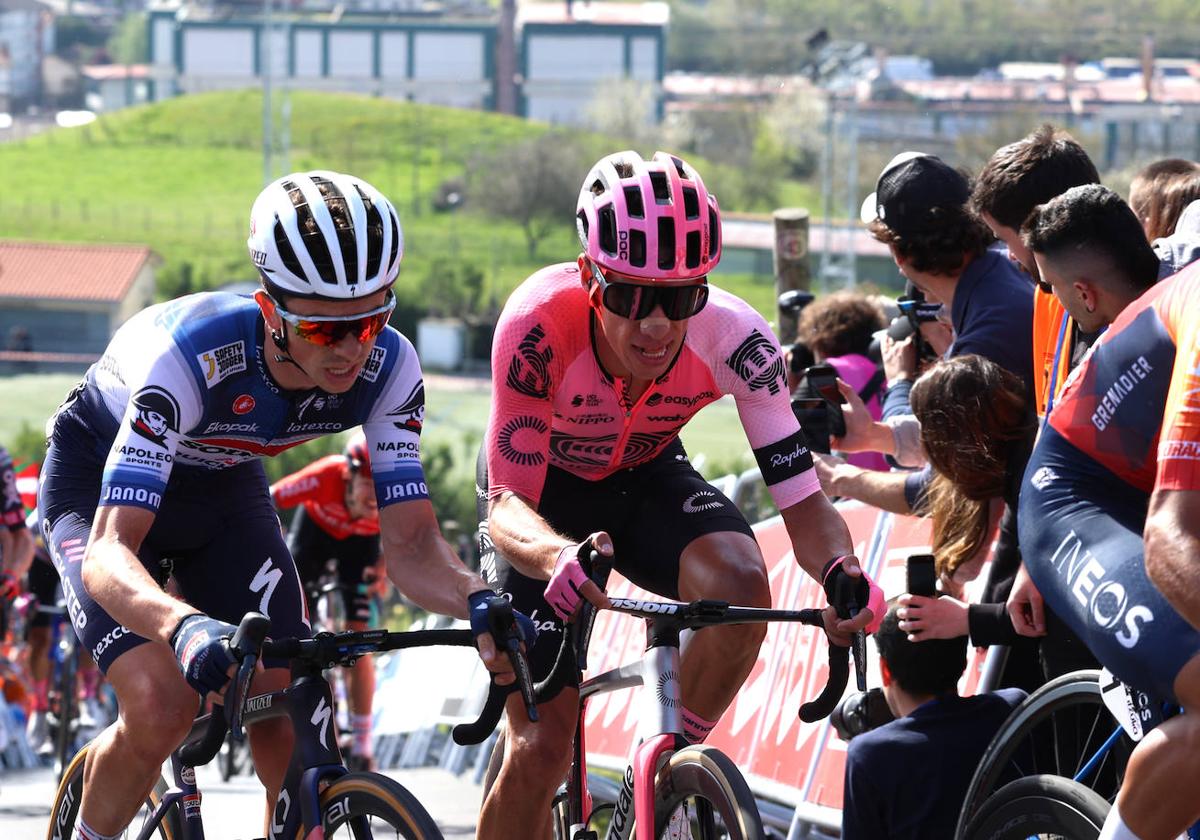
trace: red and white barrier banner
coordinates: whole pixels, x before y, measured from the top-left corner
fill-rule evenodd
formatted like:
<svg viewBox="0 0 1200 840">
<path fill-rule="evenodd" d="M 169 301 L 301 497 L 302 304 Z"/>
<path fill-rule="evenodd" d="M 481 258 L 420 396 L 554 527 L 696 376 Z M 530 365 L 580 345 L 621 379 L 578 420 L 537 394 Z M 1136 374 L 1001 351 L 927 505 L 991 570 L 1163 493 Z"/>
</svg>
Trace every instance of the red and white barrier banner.
<svg viewBox="0 0 1200 840">
<path fill-rule="evenodd" d="M 771 623 L 753 670 L 706 742 L 728 754 L 744 773 L 755 792 L 792 805 L 803 802 L 841 809 L 845 746 L 825 720 L 808 725 L 798 719 L 799 705 L 818 696 L 827 679 L 827 639 L 821 630 L 792 623 Z M 905 592 L 905 561 L 909 555 L 929 552 L 929 522 L 921 518 L 893 516 L 854 502 L 837 504 L 849 528 L 858 555 L 889 598 Z M 822 588 L 798 566 L 783 521 L 777 516 L 753 527 L 768 568 L 774 607 L 789 609 L 823 606 L 826 602 Z M 614 765 L 628 758 L 642 710 L 635 689 L 598 695 L 590 699 L 586 718 L 588 752 Z M 645 646 L 644 623 L 619 614 L 602 611 L 597 618 L 589 652 L 590 675 L 640 658 Z M 653 597 L 614 573 L 609 594 L 622 597 Z M 965 694 L 975 689 L 983 657 L 978 651 L 972 655 L 961 687 Z M 870 643 L 869 687 L 881 686 L 874 644 Z M 852 677 L 848 691 L 857 690 Z"/>
</svg>

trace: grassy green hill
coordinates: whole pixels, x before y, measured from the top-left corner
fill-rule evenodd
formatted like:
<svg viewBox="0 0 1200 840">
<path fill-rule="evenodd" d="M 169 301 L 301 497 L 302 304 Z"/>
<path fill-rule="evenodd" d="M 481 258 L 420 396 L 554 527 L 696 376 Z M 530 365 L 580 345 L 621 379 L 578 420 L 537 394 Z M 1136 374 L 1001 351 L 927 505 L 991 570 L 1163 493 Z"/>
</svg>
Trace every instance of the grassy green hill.
<svg viewBox="0 0 1200 840">
<path fill-rule="evenodd" d="M 251 90 L 187 96 L 107 115 L 86 127 L 53 131 L 22 142 L 0 146 L 0 171 L 20 174 L 20 188 L 0 193 L 0 229 L 6 237 L 93 242 L 148 243 L 165 261 L 159 272 L 167 296 L 187 288 L 206 288 L 233 280 L 253 279 L 244 246 L 249 208 L 263 180 L 260 92 Z M 466 206 L 456 214 L 435 211 L 433 201 L 444 181 L 462 177 L 477 157 L 549 130 L 547 125 L 496 114 L 347 95 L 293 91 L 289 169 L 323 168 L 354 172 L 375 184 L 397 203 L 406 235 L 405 273 L 422 278 L 448 260 L 469 263 L 484 275 L 484 294 L 502 300 L 519 281 L 545 263 L 571 258 L 578 251 L 570 218 L 544 242 L 536 259 L 530 260 L 520 228 L 510 219 L 485 216 Z M 765 307 L 770 305 L 770 285 L 743 277 L 726 277 L 720 282 Z M 740 176 L 734 169 L 693 158 L 715 191 Z M 579 135 L 598 154 L 626 145 L 619 139 Z M 797 182 L 780 191 L 792 204 L 812 190 Z M 770 210 L 766 208 L 727 207 L 732 210 Z"/>
</svg>

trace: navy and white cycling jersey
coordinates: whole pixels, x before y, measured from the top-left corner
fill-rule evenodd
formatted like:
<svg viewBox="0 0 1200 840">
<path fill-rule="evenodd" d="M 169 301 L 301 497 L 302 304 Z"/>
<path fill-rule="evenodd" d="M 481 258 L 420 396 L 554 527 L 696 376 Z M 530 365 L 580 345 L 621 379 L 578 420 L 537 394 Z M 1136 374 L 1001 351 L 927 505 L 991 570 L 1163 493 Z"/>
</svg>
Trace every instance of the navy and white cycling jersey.
<svg viewBox="0 0 1200 840">
<path fill-rule="evenodd" d="M 344 394 L 282 390 L 270 376 L 263 357 L 265 326 L 258 306 L 251 298 L 225 293 L 203 293 L 146 308 L 125 323 L 52 420 L 59 430 L 68 423 L 95 439 L 96 457 L 105 461 L 99 503 L 158 509 L 173 467 L 221 470 L 266 455 L 272 455 L 311 439 L 362 425 L 371 449 L 372 470 L 380 507 L 429 496 L 420 460 L 419 436 L 424 414 L 424 387 L 418 358 L 410 341 L 390 326 L 379 335 L 370 356 L 354 385 Z M 267 338 L 268 353 L 275 350 Z"/>
</svg>

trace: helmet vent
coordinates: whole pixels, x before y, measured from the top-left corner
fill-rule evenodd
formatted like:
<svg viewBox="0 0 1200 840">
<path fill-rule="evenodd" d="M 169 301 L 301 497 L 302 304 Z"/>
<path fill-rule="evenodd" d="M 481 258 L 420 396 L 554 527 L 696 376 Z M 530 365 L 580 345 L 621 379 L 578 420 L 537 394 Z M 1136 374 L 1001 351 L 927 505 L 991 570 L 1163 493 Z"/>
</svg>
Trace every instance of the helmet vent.
<svg viewBox="0 0 1200 840">
<path fill-rule="evenodd" d="M 675 268 L 675 227 L 672 218 L 660 217 L 658 221 L 658 255 L 657 262 L 660 270 L 671 270 Z"/>
<path fill-rule="evenodd" d="M 661 204 L 670 204 L 671 196 L 669 187 L 665 173 L 658 171 L 653 171 L 649 173 L 656 201 Z"/>
<path fill-rule="evenodd" d="M 598 211 L 598 218 L 600 227 L 599 236 L 600 247 L 608 254 L 615 255 L 617 250 L 615 213 L 611 204 Z"/>
<path fill-rule="evenodd" d="M 391 266 L 396 264 L 398 258 L 401 240 L 401 236 L 397 219 L 394 213 L 389 213 L 389 221 L 392 234 L 391 245 L 391 249 L 387 265 L 390 271 Z"/>
<path fill-rule="evenodd" d="M 600 179 L 595 179 L 592 183 L 589 188 L 590 191 L 593 195 L 598 196 L 602 195 L 605 191 L 605 187 L 603 183 Z"/>
<path fill-rule="evenodd" d="M 646 239 L 644 231 L 639 229 L 631 229 L 629 232 L 629 261 L 631 265 L 642 267 L 646 266 Z"/>
<path fill-rule="evenodd" d="M 614 162 L 614 168 L 620 178 L 624 179 L 633 177 L 634 173 L 634 167 L 630 162 L 623 160 Z"/>
<path fill-rule="evenodd" d="M 577 219 L 582 239 L 586 242 L 589 231 L 589 225 L 586 213 L 582 210 L 577 212 Z"/>
<path fill-rule="evenodd" d="M 689 268 L 697 268 L 700 264 L 701 235 L 699 231 L 694 230 L 688 232 L 686 236 L 686 266 Z"/>
<path fill-rule="evenodd" d="M 364 194 L 360 186 L 356 184 L 355 189 L 364 205 L 366 211 L 367 255 L 367 261 L 366 278 L 372 278 L 378 274 L 382 258 L 383 222 L 380 210 L 368 196 Z M 354 259 L 358 260 L 356 247 Z M 345 254 L 345 245 L 342 250 Z"/>
<path fill-rule="evenodd" d="M 692 220 L 699 218 L 699 203 L 696 191 L 693 187 L 683 187 L 682 191 L 684 202 L 685 215 L 687 219 Z"/>
<path fill-rule="evenodd" d="M 632 186 L 628 186 L 623 189 L 626 201 L 628 214 L 632 217 L 641 218 L 645 218 L 645 211 L 641 192 L 639 188 Z"/>
<path fill-rule="evenodd" d="M 303 193 L 297 187 L 292 191 L 288 191 L 296 212 L 297 226 L 304 246 L 317 271 L 318 275 L 322 281 L 331 284 L 336 284 L 336 273 L 331 255 L 321 230 Z M 313 178 L 313 183 L 317 185 L 324 196 L 329 183 L 323 179 Z M 304 273 L 302 269 L 298 274 L 303 277 Z"/>
<path fill-rule="evenodd" d="M 277 218 L 274 227 L 274 237 L 277 250 L 284 265 L 288 272 L 295 276 L 304 277 L 305 273 L 287 237 L 282 225 Z"/>
<path fill-rule="evenodd" d="M 710 205 L 708 209 L 709 221 L 709 230 L 710 242 L 707 259 L 712 260 L 714 255 L 719 253 L 721 246 L 721 226 L 716 209 Z"/>
</svg>

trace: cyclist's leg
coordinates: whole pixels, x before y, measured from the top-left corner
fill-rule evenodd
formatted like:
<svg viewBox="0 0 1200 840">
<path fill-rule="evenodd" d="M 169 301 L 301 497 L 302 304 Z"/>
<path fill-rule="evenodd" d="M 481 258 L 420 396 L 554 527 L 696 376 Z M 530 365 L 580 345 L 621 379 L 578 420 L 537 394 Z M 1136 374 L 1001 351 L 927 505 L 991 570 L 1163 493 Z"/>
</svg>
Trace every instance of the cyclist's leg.
<svg viewBox="0 0 1200 840">
<path fill-rule="evenodd" d="M 771 594 L 765 563 L 752 531 L 741 512 L 691 467 L 678 441 L 651 464 L 637 470 L 641 493 L 620 535 L 626 548 L 617 568 L 633 582 L 653 592 L 686 600 L 714 598 L 745 606 L 771 607 Z M 683 649 L 681 681 L 686 732 L 691 740 L 700 741 L 731 702 L 755 663 L 766 629 L 765 623 L 712 627 L 693 633 Z"/>
<path fill-rule="evenodd" d="M 538 704 L 539 722 L 529 723 L 519 694 L 514 693 L 508 698 L 504 738 L 504 752 L 498 773 L 485 795 L 476 836 L 481 840 L 507 840 L 513 836 L 514 826 L 522 826 L 520 836 L 529 840 L 548 840 L 552 837 L 551 806 L 555 791 L 565 776 L 571 760 L 571 743 L 578 713 L 578 692 L 574 687 L 562 688 L 554 699 Z"/>
<path fill-rule="evenodd" d="M 269 494 L 261 462 L 253 461 L 196 482 L 210 486 L 190 495 L 195 504 L 182 513 L 193 519 L 221 523 L 206 529 L 204 543 L 180 554 L 182 559 L 174 565 L 174 575 L 186 600 L 213 617 L 236 624 L 248 610 L 262 612 L 271 619 L 271 637 L 309 636 L 304 617 L 303 596 L 295 566 L 283 540 Z M 268 804 L 275 802 L 291 755 L 293 738 L 289 719 L 275 718 L 260 722 L 248 732 L 256 771 L 267 790 Z M 267 669 L 254 677 L 253 689 L 256 693 L 284 688 L 290 679 L 284 663 L 263 662 Z"/>
<path fill-rule="evenodd" d="M 367 630 L 371 611 L 370 588 L 374 582 L 380 549 L 378 537 L 353 536 L 341 541 L 338 551 L 338 569 L 348 630 Z M 364 655 L 350 668 L 348 676 L 349 700 L 354 739 L 353 744 L 354 755 L 370 764 L 372 757 L 372 711 L 375 686 L 374 658 Z"/>
<path fill-rule="evenodd" d="M 30 746 L 36 751 L 47 738 L 46 714 L 48 710 L 49 684 L 53 669 L 51 660 L 52 622 L 56 618 L 39 609 L 32 617 L 27 628 L 27 637 L 29 662 L 28 666 L 32 685 L 33 700 L 29 725 Z M 57 600 L 58 576 L 51 563 L 40 556 L 35 559 L 28 573 L 28 586 L 40 605 L 53 608 Z"/>
<path fill-rule="evenodd" d="M 81 819 L 94 830 L 105 835 L 117 834 L 133 818 L 160 776 L 162 764 L 187 733 L 198 708 L 199 697 L 184 680 L 171 650 L 165 644 L 145 643 L 120 654 L 107 668 L 107 676 L 117 696 L 119 707 L 117 719 L 95 738 L 90 749 L 85 770 Z"/>
<path fill-rule="evenodd" d="M 503 742 L 504 751 L 490 785 L 486 788 L 477 833 L 479 840 L 505 840 L 513 836 L 514 826 L 521 826 L 521 836 L 530 840 L 548 840 L 551 836 L 551 805 L 556 789 L 565 776 L 571 760 L 571 745 L 578 713 L 578 693 L 573 685 L 549 688 L 548 698 L 538 704 L 539 722 L 529 723 L 518 693 L 509 696 Z M 481 539 L 481 572 L 489 583 L 512 600 L 514 608 L 531 617 L 538 627 L 538 639 L 528 654 L 534 681 L 543 679 L 550 673 L 561 642 L 563 625 L 544 598 L 546 581 L 532 579 L 518 572 L 487 538 L 486 463 L 481 450 L 477 471 L 477 494 Z M 538 511 L 561 533 L 577 533 L 556 519 L 555 512 L 601 510 L 605 493 L 601 488 L 594 506 L 585 505 L 568 487 L 578 481 L 553 468 L 549 469 L 543 499 L 557 504 L 551 512 L 545 502 Z M 603 526 L 583 530 L 577 540 Z"/>
<path fill-rule="evenodd" d="M 303 507 L 298 507 L 295 512 L 286 539 L 287 548 L 295 563 L 306 599 L 306 614 L 311 622 L 316 606 L 312 593 L 318 583 L 330 554 L 328 549 L 334 542 L 307 513 Z"/>
<path fill-rule="evenodd" d="M 47 545 L 62 581 L 71 621 L 82 645 L 110 677 L 120 705 L 119 718 L 99 735 L 88 757 L 80 818 L 96 831 L 108 835 L 118 833 L 134 815 L 158 777 L 161 764 L 186 734 L 198 706 L 198 697 L 183 679 L 169 646 L 136 636 L 117 623 L 89 595 L 82 579 L 82 564 L 100 485 L 98 471 L 90 491 L 77 489 L 85 483 L 63 469 L 64 460 L 52 444 L 43 467 L 40 503 L 44 520 L 48 524 Z"/>
</svg>

